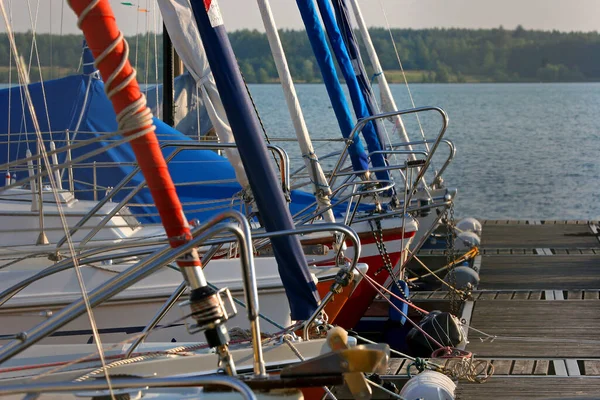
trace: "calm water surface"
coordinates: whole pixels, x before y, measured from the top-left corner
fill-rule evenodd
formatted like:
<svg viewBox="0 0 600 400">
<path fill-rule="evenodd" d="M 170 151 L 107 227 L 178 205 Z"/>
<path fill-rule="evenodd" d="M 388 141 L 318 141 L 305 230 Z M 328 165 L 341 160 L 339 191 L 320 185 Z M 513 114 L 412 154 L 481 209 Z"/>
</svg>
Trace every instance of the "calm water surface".
<svg viewBox="0 0 600 400">
<path fill-rule="evenodd" d="M 439 106 L 449 114 L 450 123 L 446 136 L 456 144 L 457 156 L 444 175 L 446 184 L 460 189 L 456 207 L 457 215 L 496 219 L 600 219 L 600 142 L 597 113 L 600 109 L 600 84 L 414 84 L 410 86 L 416 106 Z M 298 85 L 297 89 L 312 138 L 330 138 L 341 136 L 324 87 L 324 85 Z M 282 91 L 278 85 L 252 85 L 251 90 L 267 131 L 271 137 L 294 137 L 293 129 L 286 108 Z M 440 120 L 431 114 L 420 119 L 427 138 L 436 138 Z M 411 104 L 405 85 L 393 85 L 392 89 L 399 108 L 410 108 Z M 415 116 L 404 118 L 412 140 L 419 140 L 421 134 Z M 299 152 L 295 143 L 284 143 L 284 147 L 290 152 L 293 165 L 300 165 Z M 315 142 L 316 154 L 321 156 L 341 146 Z"/>
<path fill-rule="evenodd" d="M 457 148 L 457 156 L 444 175 L 446 184 L 459 190 L 456 206 L 457 215 L 493 219 L 600 219 L 600 139 L 597 114 L 600 109 L 600 83 L 572 84 L 414 84 L 410 86 L 416 106 L 439 106 L 449 114 L 450 122 L 446 137 L 454 142 Z M 312 139 L 337 138 L 341 135 L 324 86 L 319 84 L 297 85 L 297 91 Z M 251 91 L 269 136 L 291 138 L 295 137 L 281 88 L 277 85 L 251 85 Z M 439 117 L 430 114 L 422 116 L 420 121 L 427 139 L 434 139 L 439 129 Z M 392 85 L 392 91 L 400 109 L 412 108 L 405 85 Z M 296 142 L 279 142 L 290 154 L 293 168 L 302 164 Z M 414 116 L 404 118 L 411 140 L 420 140 L 421 136 L 419 125 Z M 341 148 L 341 144 L 315 141 L 315 150 L 320 157 Z M 442 148 L 434 164 L 439 167 L 441 156 L 448 153 Z M 393 141 L 398 141 L 393 132 L 389 132 Z"/>
</svg>

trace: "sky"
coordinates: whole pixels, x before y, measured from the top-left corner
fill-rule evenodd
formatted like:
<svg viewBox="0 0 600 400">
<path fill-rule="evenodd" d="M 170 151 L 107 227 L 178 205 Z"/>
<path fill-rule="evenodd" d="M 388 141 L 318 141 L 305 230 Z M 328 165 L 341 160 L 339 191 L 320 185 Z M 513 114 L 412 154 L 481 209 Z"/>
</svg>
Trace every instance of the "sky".
<svg viewBox="0 0 600 400">
<path fill-rule="evenodd" d="M 382 27 L 386 26 L 386 15 L 391 27 L 406 28 L 454 27 L 465 28 L 492 28 L 502 26 L 507 29 L 513 29 L 518 25 L 531 29 L 570 31 L 600 31 L 600 0 L 359 0 L 367 25 Z M 12 26 L 15 31 L 27 31 L 36 25 L 36 32 L 71 33 L 78 33 L 73 13 L 64 0 L 0 0 L 12 10 Z M 136 7 L 122 5 L 120 0 L 111 0 L 120 27 L 125 35 L 131 35 L 161 26 L 160 17 L 156 12 L 155 0 L 127 0 L 150 12 L 139 12 Z M 262 24 L 255 0 L 218 0 L 227 29 L 231 31 L 245 28 L 262 30 Z M 278 28 L 300 29 L 302 25 L 294 0 L 270 0 Z M 0 25 L 2 31 L 7 31 L 3 21 Z M 32 21 L 37 13 L 37 23 L 32 25 Z"/>
</svg>

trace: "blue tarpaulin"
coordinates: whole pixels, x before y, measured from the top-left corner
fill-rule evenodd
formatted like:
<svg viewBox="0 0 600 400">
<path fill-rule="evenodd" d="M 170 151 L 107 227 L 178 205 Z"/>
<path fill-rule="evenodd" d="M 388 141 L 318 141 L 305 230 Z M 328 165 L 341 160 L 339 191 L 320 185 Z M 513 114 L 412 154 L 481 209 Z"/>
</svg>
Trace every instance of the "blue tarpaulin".
<svg viewBox="0 0 600 400">
<path fill-rule="evenodd" d="M 28 85 L 48 151 L 50 140 L 54 141 L 57 149 L 66 145 L 67 130 L 72 141 L 79 121 L 79 127 L 75 141 L 101 137 L 107 132 L 114 132 L 117 128 L 116 118 L 111 104 L 104 92 L 104 83 L 94 76 L 78 75 L 60 79 L 45 81 L 44 86 L 46 99 L 45 103 L 40 82 Z M 178 186 L 177 191 L 183 203 L 197 203 L 184 205 L 187 217 L 205 221 L 223 209 L 209 208 L 221 204 L 230 208 L 230 199 L 241 190 L 231 166 L 225 158 L 208 149 L 181 152 L 168 166 L 175 183 L 194 182 L 211 182 L 200 186 Z M 21 88 L 0 89 L 0 164 L 24 158 L 28 143 L 32 153 L 36 155 L 35 135 L 29 112 L 22 107 Z M 88 166 L 73 168 L 78 199 L 92 199 L 93 169 L 91 163 L 96 160 L 97 182 L 99 187 L 114 186 L 132 171 L 135 158 L 129 145 L 120 145 L 81 162 Z M 193 141 L 188 137 L 158 120 L 154 119 L 157 135 L 162 144 L 168 141 Z M 131 211 L 139 216 L 149 213 L 156 213 L 149 191 L 144 190 L 133 198 L 134 203 L 147 205 L 140 207 L 131 207 Z M 307 192 L 293 191 L 291 209 L 293 214 L 314 202 L 314 197 Z M 104 146 L 112 140 L 101 141 L 72 151 L 73 159 Z M 21 162 L 18 170 L 12 169 L 19 180 L 27 177 L 26 166 Z M 137 186 L 143 178 L 140 172 L 127 187 Z M 143 222 L 159 222 L 158 216 L 139 218 Z M 67 174 L 63 173 L 63 187 L 67 188 Z M 174 150 L 166 147 L 163 154 L 168 155 Z M 59 162 L 64 162 L 65 153 L 60 153 Z M 103 198 L 105 190 L 98 192 L 98 198 Z M 123 198 L 124 194 L 116 195 L 117 201 Z M 111 167 L 105 167 L 103 163 L 110 163 Z M 224 180 L 228 183 L 217 183 Z"/>
</svg>

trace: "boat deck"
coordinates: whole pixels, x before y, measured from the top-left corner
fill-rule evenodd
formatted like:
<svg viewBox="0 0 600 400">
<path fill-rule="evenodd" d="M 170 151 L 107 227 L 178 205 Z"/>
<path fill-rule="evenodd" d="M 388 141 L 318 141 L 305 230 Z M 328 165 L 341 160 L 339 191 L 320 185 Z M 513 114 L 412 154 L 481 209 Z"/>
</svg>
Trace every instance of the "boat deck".
<svg viewBox="0 0 600 400">
<path fill-rule="evenodd" d="M 471 299 L 464 304 L 461 318 L 470 325 L 466 350 L 471 351 L 477 359 L 490 360 L 495 369 L 494 374 L 485 384 L 459 382 L 455 398 L 463 400 L 488 399 L 600 399 L 600 245 L 597 221 L 505 221 L 487 220 L 483 222 L 481 253 L 474 262 L 479 268 L 481 282 Z M 448 292 L 418 292 L 412 300 L 427 308 L 427 302 L 440 309 L 440 303 L 450 301 Z M 401 387 L 406 380 L 407 361 L 397 359 L 392 361 L 386 377 Z M 442 250 L 430 250 L 422 257 L 440 255 Z M 379 391 L 375 398 L 393 398 Z"/>
</svg>

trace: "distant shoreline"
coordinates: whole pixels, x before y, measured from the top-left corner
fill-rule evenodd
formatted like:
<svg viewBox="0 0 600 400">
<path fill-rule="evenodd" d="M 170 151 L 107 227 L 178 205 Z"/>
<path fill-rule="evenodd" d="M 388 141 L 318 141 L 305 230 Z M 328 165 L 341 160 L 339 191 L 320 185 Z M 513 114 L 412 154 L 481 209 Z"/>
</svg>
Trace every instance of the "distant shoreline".
<svg viewBox="0 0 600 400">
<path fill-rule="evenodd" d="M 511 30 L 500 27 L 493 29 L 399 29 L 370 28 L 369 32 L 388 82 L 403 83 L 405 79 L 400 69 L 404 69 L 408 83 L 475 83 L 596 82 L 600 80 L 600 32 L 568 32 L 528 30 L 521 26 Z M 81 60 L 82 37 L 77 35 L 53 35 L 39 33 L 35 41 L 39 50 L 39 69 L 36 57 L 31 66 L 30 76 L 35 80 L 40 80 L 40 72 L 45 80 L 75 73 Z M 240 30 L 228 34 L 242 74 L 248 83 L 273 83 L 278 77 L 266 35 L 260 31 Z M 319 83 L 321 74 L 305 30 L 280 30 L 280 36 L 292 77 L 298 83 Z M 127 38 L 131 47 L 130 60 L 138 72 L 138 79 L 144 82 L 162 81 L 162 52 L 152 50 L 162 48 L 162 36 L 141 35 Z M 15 39 L 21 55 L 31 54 L 32 33 L 15 33 Z M 367 54 L 362 54 L 368 80 L 375 81 L 373 70 Z M 9 68 L 4 62 L 0 69 L 0 82 L 8 82 Z M 0 58 L 8 61 L 10 57 L 7 46 L 0 46 Z M 12 81 L 16 78 L 13 66 Z"/>
<path fill-rule="evenodd" d="M 600 83 L 600 80 L 578 81 L 555 81 L 551 82 L 535 81 L 523 81 L 498 82 L 487 80 L 473 80 L 465 82 L 432 82 L 410 81 L 407 82 L 410 85 L 418 84 L 429 85 L 453 85 L 476 84 L 492 84 L 496 85 L 509 84 L 583 84 Z M 248 85 L 280 85 L 280 81 L 271 81 L 269 82 L 249 82 Z M 324 85 L 323 81 L 305 82 L 299 81 L 301 82 L 294 82 L 295 85 Z M 0 89 L 5 89 L 9 87 L 9 81 L 0 81 Z M 387 81 L 391 85 L 403 85 L 405 82 L 397 81 Z M 148 86 L 156 85 L 158 82 L 148 82 L 147 84 L 139 82 L 141 86 L 149 85 Z M 20 86 L 13 81 L 12 86 Z M 374 83 L 372 87 L 377 87 L 378 83 Z M 37 83 L 40 81 L 32 81 L 31 84 Z M 345 82 L 341 81 L 342 85 L 345 85 Z"/>
</svg>

